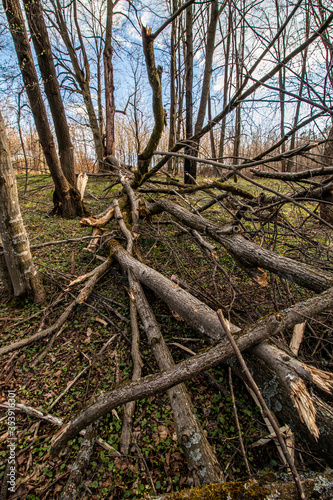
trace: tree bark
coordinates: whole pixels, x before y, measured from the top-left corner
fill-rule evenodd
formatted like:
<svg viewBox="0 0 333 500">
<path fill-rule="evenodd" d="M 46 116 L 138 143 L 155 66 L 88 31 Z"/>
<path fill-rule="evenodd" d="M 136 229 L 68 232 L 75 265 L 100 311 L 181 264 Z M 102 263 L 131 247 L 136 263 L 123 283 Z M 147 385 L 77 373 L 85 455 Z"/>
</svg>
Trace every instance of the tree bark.
<svg viewBox="0 0 333 500">
<path fill-rule="evenodd" d="M 143 152 L 138 155 L 138 170 L 135 172 L 136 182 L 140 183 L 143 176 L 147 173 L 153 154 L 156 149 L 162 134 L 165 122 L 165 118 L 162 99 L 162 85 L 161 87 L 162 71 L 163 71 L 161 66 L 155 66 L 154 45 L 154 39 L 150 28 L 142 27 L 142 36 L 143 46 L 149 82 L 153 92 L 152 102 L 154 119 L 154 127 L 148 142 Z"/>
<path fill-rule="evenodd" d="M 176 113 L 176 106 L 177 102 L 176 97 L 176 71 L 177 67 L 176 60 L 176 39 L 177 23 L 176 19 L 172 21 L 170 40 L 171 47 L 170 48 L 170 105 L 169 128 L 169 139 L 168 143 L 169 147 L 169 151 L 174 146 L 175 140 Z M 173 173 L 173 161 L 174 161 L 171 157 L 168 163 L 168 171 Z M 177 9 L 177 0 L 172 0 L 172 7 L 174 13 Z"/>
<path fill-rule="evenodd" d="M 93 450 L 97 435 L 97 424 L 92 424 L 87 430 L 83 439 L 74 464 L 67 482 L 65 487 L 61 495 L 60 500 L 75 500 L 78 496 L 81 484 L 86 471 L 89 467 L 90 460 Z"/>
<path fill-rule="evenodd" d="M 105 44 L 103 56 L 104 64 L 105 94 L 106 124 L 105 123 L 106 129 L 105 156 L 114 155 L 115 141 L 115 131 L 114 127 L 115 113 L 114 88 L 113 71 L 113 66 L 112 59 L 113 55 L 112 44 L 113 10 L 113 0 L 107 0 L 107 18 L 106 23 Z"/>
<path fill-rule="evenodd" d="M 231 0 L 228 0 L 228 30 L 225 49 L 224 70 L 223 100 L 223 109 L 225 109 L 227 104 L 229 92 L 229 61 L 231 41 L 233 20 L 232 15 L 232 4 Z M 226 120 L 226 116 L 224 116 L 222 120 L 220 133 L 219 152 L 219 160 L 223 162 L 225 142 Z"/>
<path fill-rule="evenodd" d="M 182 383 L 168 390 L 168 395 L 174 416 L 174 422 L 179 444 L 182 448 L 187 461 L 194 475 L 195 484 L 205 484 L 215 482 L 221 482 L 223 475 L 215 455 L 205 435 L 201 425 L 196 415 L 192 402 L 184 384 Z M 171 354 L 166 344 L 154 315 L 139 282 L 135 279 L 131 285 L 131 292 L 146 332 L 148 340 L 160 370 L 163 371 L 175 365 Z"/>
<path fill-rule="evenodd" d="M 185 123 L 185 136 L 187 141 L 192 136 L 193 126 L 193 47 L 193 35 L 192 31 L 193 27 L 193 8 L 191 4 L 186 10 L 186 27 L 185 50 Z M 192 161 L 188 159 L 184 159 L 184 184 L 195 184 L 196 174 L 196 164 Z M 192 149 L 190 145 L 185 146 L 185 154 L 192 155 Z"/>
<path fill-rule="evenodd" d="M 71 218 L 79 215 L 83 215 L 83 209 L 79 194 L 76 191 L 68 182 L 61 168 L 55 146 L 51 130 L 49 124 L 46 110 L 41 92 L 28 38 L 20 5 L 19 0 L 3 0 L 3 3 L 17 55 L 22 76 L 26 89 L 39 138 L 55 187 L 55 194 L 54 198 L 55 210 L 66 218 Z"/>
<path fill-rule="evenodd" d="M 56 29 L 57 29 L 65 45 L 69 55 L 73 69 L 73 75 L 79 86 L 83 100 L 85 104 L 89 123 L 93 136 L 95 151 L 99 164 L 99 168 L 103 169 L 103 151 L 102 128 L 99 124 L 96 115 L 95 110 L 90 91 L 90 67 L 80 30 L 79 24 L 76 22 L 77 29 L 80 40 L 80 46 L 82 54 L 83 63 L 82 68 L 78 58 L 77 52 L 73 46 L 68 30 L 66 22 L 63 13 L 63 9 L 59 1 L 60 0 L 51 0 L 53 11 L 57 21 Z"/>
<path fill-rule="evenodd" d="M 326 272 L 305 264 L 278 254 L 270 250 L 265 249 L 254 243 L 246 239 L 240 234 L 231 226 L 222 227 L 199 216 L 191 213 L 179 205 L 163 198 L 148 207 L 151 210 L 158 209 L 167 211 L 189 227 L 205 234 L 222 244 L 225 248 L 238 262 L 242 267 L 251 271 L 261 267 L 286 279 L 315 292 L 320 292 L 329 288 L 333 283 L 333 277 Z"/>
<path fill-rule="evenodd" d="M 15 297 L 20 298 L 28 297 L 39 303 L 43 301 L 45 297 L 45 292 L 32 260 L 27 234 L 24 227 L 19 204 L 16 181 L 10 157 L 9 146 L 2 116 L 0 113 L 0 231 L 4 252 L 4 256 L 0 265 L 2 269 L 1 276 L 4 280 L 4 285 L 8 292 L 12 289 Z"/>
<path fill-rule="evenodd" d="M 219 342 L 205 351 L 184 361 L 158 374 L 146 376 L 138 381 L 124 384 L 100 395 L 89 404 L 72 422 L 68 422 L 53 438 L 51 452 L 54 456 L 69 440 L 74 438 L 80 431 L 116 407 L 129 401 L 144 398 L 163 392 L 180 383 L 190 379 L 194 376 L 215 366 L 233 356 L 234 350 L 227 338 L 222 338 Z M 238 348 L 242 351 L 303 321 L 305 315 L 310 318 L 333 307 L 333 287 L 318 296 L 296 304 L 279 313 L 275 313 L 265 317 L 235 335 Z"/>
<path fill-rule="evenodd" d="M 30 31 L 43 81 L 45 91 L 51 111 L 59 149 L 60 161 L 62 170 L 67 180 L 72 187 L 76 188 L 76 181 L 74 169 L 74 152 L 61 94 L 53 59 L 51 47 L 41 5 L 40 0 L 23 0 L 24 5 Z"/>
<path fill-rule="evenodd" d="M 320 217 L 327 222 L 331 224 L 333 223 L 333 209 L 331 204 L 333 203 L 333 187 L 330 191 L 324 193 L 323 197 L 324 203 L 320 203 Z M 331 167 L 333 164 L 333 126 L 332 126 L 329 133 L 326 145 L 325 145 L 323 161 L 327 167 Z"/>
</svg>

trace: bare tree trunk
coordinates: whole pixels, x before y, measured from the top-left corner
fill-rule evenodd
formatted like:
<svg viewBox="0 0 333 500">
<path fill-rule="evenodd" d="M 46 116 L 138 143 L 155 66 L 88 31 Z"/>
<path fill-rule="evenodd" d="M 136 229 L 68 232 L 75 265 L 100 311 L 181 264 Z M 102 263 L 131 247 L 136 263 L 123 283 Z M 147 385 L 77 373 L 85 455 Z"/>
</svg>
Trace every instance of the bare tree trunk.
<svg viewBox="0 0 333 500">
<path fill-rule="evenodd" d="M 320 217 L 327 222 L 333 224 L 333 210 L 332 206 L 333 200 L 333 188 L 329 191 L 324 193 L 323 196 L 324 203 L 320 203 Z M 327 141 L 325 145 L 323 162 L 324 162 L 326 166 L 333 166 L 333 125 L 330 130 Z"/>
<path fill-rule="evenodd" d="M 143 46 L 149 82 L 153 92 L 153 97 L 152 101 L 154 120 L 154 127 L 148 142 L 144 150 L 138 157 L 138 168 L 135 174 L 136 179 L 136 183 L 140 183 L 143 175 L 147 173 L 154 152 L 158 144 L 162 134 L 165 122 L 165 118 L 162 100 L 162 88 L 161 84 L 162 76 L 162 66 L 155 66 L 154 45 L 154 39 L 150 28 L 142 27 L 142 34 Z"/>
<path fill-rule="evenodd" d="M 193 101 L 192 103 L 193 95 L 193 36 L 192 32 L 193 26 L 193 8 L 191 4 L 186 10 L 186 25 L 185 56 L 185 112 L 186 132 L 185 136 L 187 140 L 192 136 L 193 118 Z M 188 159 L 184 159 L 184 184 L 195 184 L 196 172 L 196 164 Z M 190 155 L 192 154 L 192 149 L 190 146 L 186 146 L 184 152 Z"/>
<path fill-rule="evenodd" d="M 65 112 L 53 59 L 51 47 L 41 5 L 40 0 L 23 0 L 24 5 L 30 31 L 34 45 L 37 58 L 43 81 L 45 91 L 51 111 L 59 149 L 60 161 L 62 170 L 67 180 L 71 186 L 76 187 L 76 180 L 74 170 L 74 153 Z"/>
<path fill-rule="evenodd" d="M 114 91 L 113 68 L 112 58 L 113 54 L 112 45 L 113 10 L 113 0 L 107 0 L 107 16 L 106 25 L 105 44 L 103 57 L 104 61 L 105 94 L 106 108 L 106 120 L 105 129 L 106 133 L 105 152 L 105 156 L 111 155 L 114 156 L 115 140 L 115 132 L 114 128 L 115 110 Z"/>
<path fill-rule="evenodd" d="M 219 15 L 218 3 L 217 0 L 212 0 L 211 5 L 210 20 L 207 31 L 206 44 L 206 52 L 204 74 L 203 74 L 201 95 L 197 118 L 194 129 L 195 136 L 202 128 L 206 113 L 209 96 L 210 85 L 212 70 L 213 57 L 215 46 L 215 38 L 217 22 Z M 189 60 L 189 71 L 193 74 L 193 58 L 192 25 L 193 23 L 191 15 L 191 25 L 190 22 L 190 17 L 188 18 L 187 30 L 190 29 L 189 36 L 186 30 L 187 43 L 191 43 L 190 47 L 191 53 L 187 53 L 192 56 Z M 191 170 L 187 172 L 195 179 L 196 177 L 196 163 L 190 160 L 185 160 L 184 166 L 185 165 L 189 164 Z M 191 149 L 194 156 L 198 156 L 200 139 L 198 139 Z M 192 134 L 192 122 L 190 127 L 186 127 L 186 138 L 188 139 Z M 195 183 L 188 175 L 188 179 L 184 178 L 184 182 L 188 184 Z M 191 82 L 189 80 L 189 90 L 193 82 L 193 75 Z M 192 90 L 191 92 L 191 107 L 192 105 Z M 186 108 L 190 106 L 190 102 L 188 102 Z M 192 110 L 191 112 L 191 122 L 192 120 Z"/>
<path fill-rule="evenodd" d="M 279 83 L 279 93 L 280 115 L 280 132 L 281 138 L 285 136 L 285 79 L 285 67 L 283 66 L 279 71 L 278 75 Z M 277 52 L 278 60 L 281 61 L 285 56 L 285 32 L 283 32 L 281 36 L 277 42 Z M 278 0 L 275 0 L 276 11 L 277 25 L 278 30 L 280 27 L 280 9 Z M 287 165 L 286 160 L 282 159 L 281 162 L 281 168 L 282 172 L 286 172 Z M 281 153 L 284 153 L 286 149 L 286 145 L 284 141 L 281 146 Z M 281 52 L 281 42 L 282 44 L 282 55 Z"/>
<path fill-rule="evenodd" d="M 231 0 L 229 0 L 228 5 L 228 30 L 225 51 L 224 69 L 223 102 L 223 109 L 225 109 L 227 104 L 229 89 L 229 61 L 231 41 L 233 20 L 232 15 Z M 221 127 L 220 135 L 219 152 L 219 158 L 223 161 L 225 142 L 226 119 L 225 115 L 222 120 Z"/>
<path fill-rule="evenodd" d="M 176 48 L 176 41 L 177 21 L 176 19 L 172 21 L 171 34 L 171 46 L 170 50 L 171 54 L 170 67 L 170 105 L 169 128 L 169 150 L 171 150 L 175 142 L 175 132 L 176 110 Z M 174 159 L 170 158 L 168 162 L 168 171 L 171 172 L 173 171 L 173 165 Z M 177 0 L 172 1 L 173 12 L 177 11 Z"/>
<path fill-rule="evenodd" d="M 1 272 L 1 277 L 4 278 L 4 285 L 8 292 L 13 290 L 14 296 L 20 298 L 29 297 L 36 302 L 42 302 L 45 297 L 45 292 L 32 260 L 28 238 L 24 227 L 20 209 L 17 191 L 16 181 L 10 157 L 9 146 L 2 116 L 0 113 L 0 231 L 4 252 L 4 260 L 2 257 L 0 262 Z"/>
<path fill-rule="evenodd" d="M 217 22 L 219 15 L 218 3 L 217 0 L 212 0 L 211 5 L 210 20 L 207 31 L 206 44 L 205 65 L 203 77 L 202 82 L 202 88 L 200 101 L 198 113 L 197 118 L 194 129 L 194 133 L 197 134 L 202 129 L 206 113 L 209 94 L 212 71 L 213 56 L 215 48 L 215 39 Z"/>
<path fill-rule="evenodd" d="M 307 47 L 302 55 L 303 62 L 302 60 L 302 67 L 300 79 L 299 93 L 298 94 L 301 99 L 302 96 L 304 84 L 304 81 L 306 74 L 307 57 L 308 53 L 308 49 Z M 295 113 L 294 120 L 292 128 L 296 128 L 298 123 L 300 113 L 301 103 L 300 98 L 297 103 Z M 310 26 L 309 19 L 309 8 L 306 8 L 306 18 L 305 22 L 306 26 L 306 36 L 308 39 Z M 296 140 L 296 131 L 292 135 L 289 149 L 292 150 L 295 148 Z M 287 172 L 291 172 L 293 169 L 293 162 L 290 160 L 288 160 L 286 170 Z"/>
<path fill-rule="evenodd" d="M 216 149 L 215 145 L 214 132 L 212 128 L 210 131 L 210 136 L 211 154 L 212 158 L 216 159 Z M 208 119 L 210 122 L 212 118 L 211 107 L 211 99 L 210 94 L 209 92 L 208 103 Z"/>
<path fill-rule="evenodd" d="M 49 124 L 46 110 L 41 92 L 28 38 L 20 5 L 18 0 L 3 0 L 3 4 L 5 10 L 23 78 L 33 115 L 40 142 L 43 149 L 44 155 L 55 185 L 55 194 L 54 198 L 55 210 L 66 218 L 70 218 L 79 215 L 83 215 L 83 209 L 79 193 L 68 182 L 61 168 L 55 146 L 51 130 Z"/>
<path fill-rule="evenodd" d="M 234 37 L 233 37 L 235 57 L 236 81 L 236 95 L 240 91 L 243 81 L 244 60 L 245 40 L 245 22 L 244 18 L 245 14 L 245 6 L 243 3 L 242 10 L 243 8 L 240 30 L 240 35 L 238 43 L 237 36 L 236 27 L 234 27 Z M 235 133 L 234 138 L 233 157 L 232 162 L 236 167 L 239 163 L 239 159 L 241 140 L 241 104 L 239 104 L 236 109 L 235 118 Z M 234 180 L 237 181 L 237 177 L 238 176 L 234 175 Z"/>
<path fill-rule="evenodd" d="M 74 16 L 76 27 L 80 41 L 80 46 L 82 54 L 83 65 L 81 67 L 76 50 L 73 45 L 69 34 L 68 29 L 63 13 L 63 9 L 59 0 L 50 0 L 53 7 L 53 12 L 56 18 L 57 22 L 56 28 L 59 32 L 68 52 L 74 72 L 73 75 L 78 83 L 86 107 L 89 123 L 93 137 L 95 150 L 100 170 L 103 166 L 103 145 L 101 125 L 102 121 L 98 122 L 96 115 L 95 110 L 90 91 L 90 66 L 81 34 L 79 23 L 77 21 L 76 14 Z M 73 3 L 75 10 L 76 8 L 76 2 Z"/>
</svg>

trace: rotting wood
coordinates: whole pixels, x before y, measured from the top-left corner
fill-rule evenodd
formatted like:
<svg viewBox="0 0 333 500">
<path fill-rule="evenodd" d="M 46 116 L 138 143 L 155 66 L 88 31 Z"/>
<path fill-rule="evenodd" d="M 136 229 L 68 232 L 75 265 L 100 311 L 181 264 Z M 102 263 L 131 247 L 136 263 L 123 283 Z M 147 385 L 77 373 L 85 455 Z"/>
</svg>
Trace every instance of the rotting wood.
<svg viewBox="0 0 333 500">
<path fill-rule="evenodd" d="M 82 200 L 84 199 L 84 195 L 86 187 L 88 181 L 88 177 L 87 173 L 80 173 L 77 178 L 76 184 Z"/>
<path fill-rule="evenodd" d="M 106 224 L 113 218 L 114 214 L 114 207 L 112 206 L 102 215 L 96 217 L 92 216 L 88 218 L 84 218 L 79 221 L 81 225 L 99 228 L 105 227 Z"/>
<path fill-rule="evenodd" d="M 327 394 L 332 394 L 333 382 L 333 377 L 331 373 L 325 372 L 314 367 L 301 362 L 270 343 L 264 342 L 250 349 L 245 355 L 247 363 L 269 406 L 274 412 L 279 420 L 288 424 L 294 433 L 307 443 L 310 448 L 325 460 L 329 466 L 333 466 L 333 459 L 331 451 L 333 446 L 333 430 L 332 426 L 333 416 L 333 407 L 311 388 Z M 242 377 L 242 373 L 238 371 L 238 375 Z"/>
<path fill-rule="evenodd" d="M 297 325 L 295 325 L 292 338 L 290 342 L 290 348 L 294 355 L 298 355 L 299 348 L 303 338 L 306 325 L 306 321 L 303 322 Z"/>
<path fill-rule="evenodd" d="M 45 298 L 45 291 L 40 277 L 34 265 L 31 255 L 28 236 L 23 221 L 20 208 L 16 180 L 12 164 L 9 148 L 9 144 L 2 116 L 0 112 L 0 240 L 2 242 L 4 253 L 0 263 L 1 270 L 0 275 L 8 292 L 13 291 L 15 297 L 21 299 L 27 297 L 37 303 L 43 302 Z"/>
<path fill-rule="evenodd" d="M 236 356 L 244 374 L 260 403 L 260 405 L 273 428 L 280 446 L 291 470 L 301 500 L 306 500 L 306 498 L 297 470 L 279 430 L 277 423 L 271 413 L 259 389 L 246 364 L 239 348 L 238 347 L 236 342 L 232 335 L 229 327 L 225 322 L 221 309 L 217 313 L 217 314 L 224 332 L 227 336 L 235 352 Z"/>
</svg>

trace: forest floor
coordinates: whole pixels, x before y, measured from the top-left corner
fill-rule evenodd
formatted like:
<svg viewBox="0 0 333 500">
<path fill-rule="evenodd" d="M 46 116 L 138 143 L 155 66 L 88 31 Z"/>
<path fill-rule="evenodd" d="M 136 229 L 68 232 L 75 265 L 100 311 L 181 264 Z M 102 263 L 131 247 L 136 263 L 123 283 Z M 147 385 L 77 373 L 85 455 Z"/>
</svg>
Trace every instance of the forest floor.
<svg viewBox="0 0 333 500">
<path fill-rule="evenodd" d="M 1 358 L 0 404 L 7 401 L 9 390 L 15 391 L 16 401 L 67 421 L 95 396 L 117 384 L 131 379 L 132 369 L 130 342 L 129 304 L 127 276 L 116 263 L 99 283 L 86 304 L 78 306 L 58 335 L 51 349 L 40 362 L 35 362 L 47 344 L 45 339 Z M 80 498 L 102 499 L 147 498 L 151 495 L 178 490 L 194 484 L 176 437 L 171 409 L 165 394 L 137 402 L 133 427 L 133 443 L 128 456 L 118 452 L 123 408 L 114 410 L 99 422 L 98 437 L 111 447 L 108 451 L 96 443 L 87 477 L 83 485 Z M 234 297 L 226 277 L 205 257 L 193 241 L 169 223 L 171 217 L 163 213 L 158 219 L 140 221 L 138 248 L 144 262 L 169 277 L 177 274 L 213 309 L 221 308 L 237 325 L 242 326 L 274 310 L 278 310 L 310 296 L 311 292 L 270 275 L 268 286 L 260 286 L 238 267 L 224 249 L 215 243 L 220 263 L 232 277 L 241 293 Z M 33 249 L 34 262 L 42 275 L 48 299 L 43 305 L 10 303 L 0 288 L 0 346 L 31 335 L 55 321 L 73 297 L 64 292 L 71 280 L 97 267 L 100 262 L 86 249 L 89 239 Z M 83 437 L 74 439 L 59 458 L 51 459 L 49 455 L 50 442 L 57 429 L 54 425 L 19 412 L 16 417 L 16 470 L 17 492 L 8 498 L 39 500 L 59 498 Z M 214 449 L 227 480 L 236 480 L 246 475 L 231 398 L 228 365 L 220 365 L 208 374 L 199 375 L 186 384 L 200 420 Z M 24 176 L 18 177 L 21 208 L 31 245 L 60 240 L 87 237 L 91 230 L 79 224 L 79 220 L 66 220 L 47 216 L 52 207 L 52 182 L 48 175 L 34 175 L 29 178 L 28 192 L 23 198 Z M 253 474 L 265 471 L 285 471 L 273 440 L 257 447 L 250 446 L 268 434 L 262 415 L 241 381 L 234 375 L 232 381 L 247 456 Z M 209 343 L 202 339 L 150 291 L 145 290 L 175 361 L 179 361 L 206 347 Z M 326 336 L 318 322 L 312 322 L 301 345 L 299 358 L 327 370 L 332 371 L 332 329 L 326 329 Z M 290 228 L 276 233 L 273 224 L 270 230 L 251 236 L 256 240 L 290 257 L 302 255 L 304 261 L 326 260 L 318 245 L 300 246 Z M 103 191 L 109 183 L 107 178 L 90 177 L 85 196 L 86 205 L 94 213 L 99 213 L 109 206 L 118 188 L 108 193 Z M 299 472 L 324 470 L 325 464 L 310 451 L 306 443 L 297 441 L 295 458 Z M 8 450 L 6 409 L 0 407 L 0 481 L 4 474 Z M 142 330 L 140 345 L 144 361 L 143 376 L 159 371 Z M 314 233 L 325 246 L 330 246 L 330 234 L 314 222 L 308 222 L 301 230 L 310 238 Z M 218 206 L 204 215 L 220 222 L 228 222 L 228 214 Z M 289 207 L 285 209 L 285 217 L 306 219 L 305 215 Z M 95 356 L 110 336 L 112 341 L 101 356 Z M 332 312 L 325 314 L 325 324 L 332 324 Z M 98 248 L 98 255 L 107 257 L 107 247 Z M 284 341 L 289 342 L 292 332 L 283 332 Z M 192 199 L 200 204 L 202 195 L 198 195 Z M 66 392 L 70 384 L 84 370 L 82 374 Z M 71 290 L 74 297 L 79 288 Z M 59 402 L 52 405 L 60 394 Z"/>
</svg>

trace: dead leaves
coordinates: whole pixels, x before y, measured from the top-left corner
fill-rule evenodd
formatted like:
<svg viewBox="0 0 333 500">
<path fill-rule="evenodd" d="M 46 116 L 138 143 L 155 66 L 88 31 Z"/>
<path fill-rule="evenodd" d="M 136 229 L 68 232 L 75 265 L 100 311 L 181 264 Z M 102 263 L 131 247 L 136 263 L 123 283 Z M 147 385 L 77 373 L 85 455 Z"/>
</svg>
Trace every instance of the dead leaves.
<svg viewBox="0 0 333 500">
<path fill-rule="evenodd" d="M 267 273 L 260 268 L 257 268 L 258 274 L 258 275 L 254 277 L 254 279 L 260 286 L 261 287 L 266 287 L 268 286 L 268 282 L 267 280 L 268 276 Z"/>
</svg>

